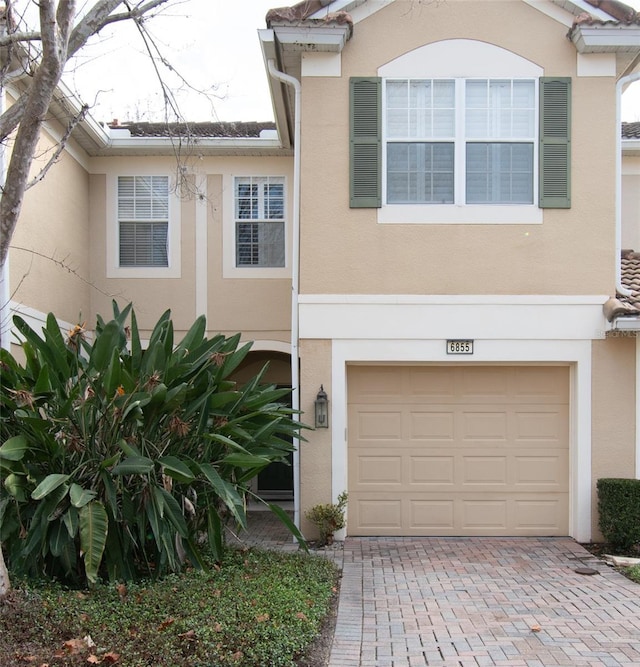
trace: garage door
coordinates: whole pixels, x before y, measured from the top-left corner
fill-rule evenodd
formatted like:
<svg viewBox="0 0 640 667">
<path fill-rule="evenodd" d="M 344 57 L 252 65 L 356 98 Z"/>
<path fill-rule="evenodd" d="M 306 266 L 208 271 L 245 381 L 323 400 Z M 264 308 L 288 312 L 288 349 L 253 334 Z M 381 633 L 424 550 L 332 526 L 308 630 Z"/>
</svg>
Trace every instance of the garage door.
<svg viewBox="0 0 640 667">
<path fill-rule="evenodd" d="M 348 534 L 353 535 L 437 536 L 456 535 L 568 535 L 569 448 L 568 444 L 569 374 L 568 367 L 494 366 L 350 366 L 348 370 Z"/>
</svg>

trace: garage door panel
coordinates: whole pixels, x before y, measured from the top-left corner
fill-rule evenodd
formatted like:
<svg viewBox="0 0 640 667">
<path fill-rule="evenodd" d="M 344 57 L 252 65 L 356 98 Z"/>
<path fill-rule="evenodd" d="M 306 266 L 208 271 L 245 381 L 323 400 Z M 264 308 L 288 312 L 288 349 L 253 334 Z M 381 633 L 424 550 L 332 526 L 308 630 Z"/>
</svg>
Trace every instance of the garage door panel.
<svg viewBox="0 0 640 667">
<path fill-rule="evenodd" d="M 362 535 L 371 534 L 398 534 L 397 531 L 401 531 L 403 522 L 402 500 L 396 497 L 388 498 L 378 497 L 369 499 L 365 498 L 357 501 L 349 511 L 353 511 L 355 515 L 354 518 L 360 532 L 353 533 Z M 386 533 L 377 531 L 393 531 Z"/>
<path fill-rule="evenodd" d="M 489 411 L 463 410 L 460 416 L 460 436 L 463 440 L 470 441 L 508 442 L 508 427 L 509 419 L 506 411 Z"/>
<path fill-rule="evenodd" d="M 357 431 L 359 439 L 363 441 L 379 440 L 402 440 L 402 428 L 403 416 L 401 411 L 372 411 L 362 410 L 357 413 L 358 425 Z"/>
<path fill-rule="evenodd" d="M 513 368 L 513 375 L 514 389 L 513 393 L 514 399 L 519 402 L 527 402 L 561 404 L 566 402 L 569 394 L 569 375 L 566 367 L 551 367 L 519 366 Z"/>
<path fill-rule="evenodd" d="M 519 443 L 526 442 L 544 442 L 544 447 L 554 443 L 559 447 L 566 448 L 568 436 L 568 408 L 564 405 L 559 409 L 551 409 L 543 410 L 532 408 L 527 410 L 517 409 L 514 414 L 515 441 Z"/>
<path fill-rule="evenodd" d="M 567 535 L 568 529 L 569 443 L 568 367 L 409 367 L 372 369 L 374 381 L 369 383 L 369 367 L 349 368 L 349 462 L 348 477 L 349 503 L 348 534 L 357 535 Z M 392 380 L 390 391 L 380 385 L 384 378 Z M 392 398 L 390 405 L 381 400 L 385 393 Z M 353 390 L 359 386 L 364 394 Z"/>
<path fill-rule="evenodd" d="M 402 472 L 403 461 L 401 456 L 367 456 L 365 455 L 358 458 L 355 474 L 355 486 L 359 487 L 373 484 L 378 485 L 388 485 L 390 484 L 401 485 L 403 480 L 403 470 Z"/>
<path fill-rule="evenodd" d="M 463 458 L 463 476 L 462 485 L 465 489 L 470 486 L 497 486 L 506 487 L 508 483 L 508 461 L 506 456 L 474 456 L 470 455 Z"/>
<path fill-rule="evenodd" d="M 455 436 L 455 422 L 456 416 L 454 411 L 450 410 L 441 410 L 435 409 L 431 411 L 421 410 L 410 410 L 408 417 L 409 438 L 412 440 L 426 440 L 453 441 Z"/>
<path fill-rule="evenodd" d="M 409 453 L 409 483 L 413 486 L 417 485 L 426 486 L 452 486 L 455 482 L 454 474 L 455 470 L 455 460 L 453 456 L 447 455 L 417 456 Z"/>
</svg>

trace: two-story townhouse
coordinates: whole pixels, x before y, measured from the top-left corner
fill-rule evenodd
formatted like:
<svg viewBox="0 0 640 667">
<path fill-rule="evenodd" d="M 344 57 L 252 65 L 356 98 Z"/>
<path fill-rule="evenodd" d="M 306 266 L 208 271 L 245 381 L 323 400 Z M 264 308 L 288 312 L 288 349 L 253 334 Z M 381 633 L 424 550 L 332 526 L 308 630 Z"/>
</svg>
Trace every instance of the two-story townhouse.
<svg viewBox="0 0 640 667">
<path fill-rule="evenodd" d="M 625 86 L 639 77 L 640 19 L 627 5 L 609 0 L 444 0 L 426 3 L 403 0 L 310 0 L 270 12 L 259 34 L 272 96 L 276 124 L 196 124 L 189 128 L 138 123 L 107 128 L 88 119 L 75 132 L 57 166 L 29 193 L 10 257 L 11 307 L 36 321 L 51 310 L 70 325 L 109 312 L 111 298 L 133 303 L 145 330 L 169 307 L 179 336 L 199 314 L 206 314 L 209 332 L 241 333 L 255 350 L 238 379 L 270 360 L 270 381 L 293 386 L 293 403 L 311 424 L 320 387 L 328 394 L 328 417 L 298 450 L 286 479 L 262 479 L 262 491 L 293 491 L 297 521 L 307 530 L 303 510 L 349 491 L 348 535 L 571 535 L 582 541 L 598 535 L 595 484 L 600 476 L 640 477 L 640 297 L 640 261 L 630 248 L 640 249 L 638 140 L 633 123 L 620 130 L 620 97 Z M 53 109 L 44 142 L 54 144 L 76 102 L 64 93 Z"/>
<path fill-rule="evenodd" d="M 638 298 L 633 296 L 625 315 L 609 321 L 602 307 L 611 294 L 628 292 L 621 283 L 620 159 L 616 147 L 621 89 L 638 77 L 640 18 L 621 2 L 551 1 L 490 2 L 306 2 L 267 14 L 268 29 L 260 33 L 266 62 L 299 81 L 299 89 L 270 78 L 276 108 L 298 109 L 300 128 L 300 268 L 298 300 L 301 407 L 309 413 L 321 385 L 330 400 L 329 429 L 317 431 L 300 453 L 301 507 L 349 492 L 348 535 L 571 535 L 583 541 L 597 533 L 595 484 L 598 477 L 640 475 Z M 633 186 L 625 205 L 633 207 L 639 191 Z"/>
</svg>

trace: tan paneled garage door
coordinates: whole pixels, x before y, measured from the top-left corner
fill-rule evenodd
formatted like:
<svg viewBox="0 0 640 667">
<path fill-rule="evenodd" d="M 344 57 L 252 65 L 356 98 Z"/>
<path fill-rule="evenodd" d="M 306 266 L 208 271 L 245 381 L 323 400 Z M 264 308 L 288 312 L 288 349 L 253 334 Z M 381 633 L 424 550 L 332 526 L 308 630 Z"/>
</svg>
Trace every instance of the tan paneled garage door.
<svg viewBox="0 0 640 667">
<path fill-rule="evenodd" d="M 568 367 L 496 366 L 350 366 L 348 370 L 348 534 L 353 535 L 488 535 L 568 535 L 569 448 L 568 444 L 569 374 Z"/>
</svg>

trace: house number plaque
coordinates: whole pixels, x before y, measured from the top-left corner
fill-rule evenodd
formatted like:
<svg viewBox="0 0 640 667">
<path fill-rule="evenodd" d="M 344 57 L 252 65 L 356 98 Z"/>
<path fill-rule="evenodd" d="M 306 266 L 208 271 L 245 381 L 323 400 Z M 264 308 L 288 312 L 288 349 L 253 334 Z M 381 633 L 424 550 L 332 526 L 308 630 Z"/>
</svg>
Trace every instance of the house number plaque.
<svg viewBox="0 0 640 667">
<path fill-rule="evenodd" d="M 446 341 L 446 350 L 447 354 L 473 354 L 473 347 L 474 341 L 465 339 L 453 339 Z"/>
</svg>

